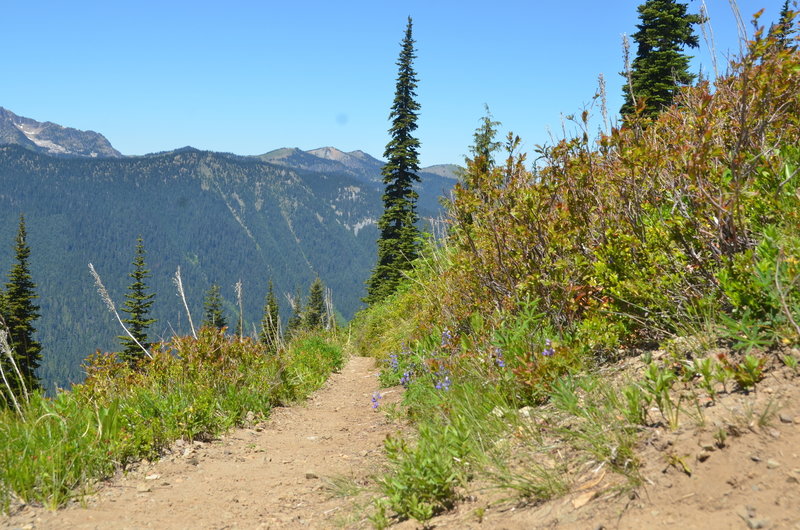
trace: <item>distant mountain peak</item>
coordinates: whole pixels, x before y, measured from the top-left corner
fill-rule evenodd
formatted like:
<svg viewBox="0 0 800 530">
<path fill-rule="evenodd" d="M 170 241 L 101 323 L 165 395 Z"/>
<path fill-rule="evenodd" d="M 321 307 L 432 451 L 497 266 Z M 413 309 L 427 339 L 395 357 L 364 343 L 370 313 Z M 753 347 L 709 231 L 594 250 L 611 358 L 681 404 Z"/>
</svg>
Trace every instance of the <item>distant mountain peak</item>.
<svg viewBox="0 0 800 530">
<path fill-rule="evenodd" d="M 17 115 L 10 110 L 0 107 L 0 145 L 14 144 L 19 145 L 33 151 L 56 156 L 70 156 L 98 158 L 118 158 L 122 156 L 103 135 L 93 131 L 84 131 L 49 122 L 41 122 Z"/>
<path fill-rule="evenodd" d="M 334 147 L 327 146 L 307 151 L 307 153 L 311 154 L 320 158 L 342 162 L 348 158 L 349 154 L 342 151 Z"/>
</svg>

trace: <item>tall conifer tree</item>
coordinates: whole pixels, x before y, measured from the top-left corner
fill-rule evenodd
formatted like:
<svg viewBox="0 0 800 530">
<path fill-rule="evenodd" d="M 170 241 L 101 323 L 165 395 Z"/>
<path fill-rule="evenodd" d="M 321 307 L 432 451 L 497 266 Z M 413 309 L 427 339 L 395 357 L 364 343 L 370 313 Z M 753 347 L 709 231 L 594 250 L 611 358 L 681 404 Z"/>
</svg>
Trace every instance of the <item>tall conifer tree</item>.
<svg viewBox="0 0 800 530">
<path fill-rule="evenodd" d="M 413 65 L 415 54 L 412 32 L 412 20 L 409 16 L 398 62 L 398 73 L 395 96 L 389 117 L 392 122 L 389 132 L 391 137 L 384 153 L 387 163 L 382 169 L 383 181 L 386 186 L 383 197 L 384 211 L 377 225 L 380 231 L 377 263 L 367 283 L 367 295 L 364 302 L 372 304 L 393 293 L 402 277 L 403 271 L 409 269 L 411 262 L 418 256 L 417 239 L 419 234 L 416 224 L 418 217 L 416 211 L 416 201 L 418 196 L 412 185 L 420 180 L 418 174 L 419 169 L 418 154 L 420 143 L 413 133 L 417 128 L 417 119 L 420 106 L 415 99 L 417 80 Z"/>
<path fill-rule="evenodd" d="M 128 313 L 129 317 L 123 320 L 134 337 L 145 349 L 150 347 L 147 335 L 148 328 L 157 320 L 147 318 L 150 308 L 154 302 L 155 293 L 148 293 L 145 281 L 150 275 L 150 271 L 146 268 L 145 259 L 145 251 L 142 237 L 140 235 L 137 239 L 137 245 L 133 262 L 134 270 L 128 275 L 134 280 L 128 288 L 122 311 Z M 120 355 L 129 365 L 133 365 L 145 355 L 141 348 L 129 336 L 118 336 L 124 349 Z"/>
<path fill-rule="evenodd" d="M 220 286 L 216 284 L 212 284 L 206 294 L 204 305 L 204 313 L 203 326 L 214 327 L 221 330 L 227 326 L 227 322 L 224 315 Z"/>
<path fill-rule="evenodd" d="M 265 302 L 264 313 L 262 320 L 262 328 L 260 336 L 261 341 L 267 348 L 270 352 L 276 352 L 279 344 L 280 336 L 279 306 L 274 291 L 273 282 L 270 280 L 268 284 L 268 289 Z"/>
<path fill-rule="evenodd" d="M 286 339 L 290 338 L 296 334 L 301 328 L 303 324 L 303 311 L 301 294 L 298 288 L 295 295 L 290 299 L 292 308 L 292 313 L 288 320 L 286 330 Z"/>
<path fill-rule="evenodd" d="M 781 47 L 788 49 L 792 49 L 796 48 L 792 44 L 793 36 L 796 30 L 794 20 L 796 15 L 790 10 L 789 0 L 785 0 L 779 16 L 779 22 L 771 28 L 771 32 L 775 35 Z"/>
<path fill-rule="evenodd" d="M 637 112 L 637 106 L 642 106 L 642 114 L 647 117 L 655 117 L 666 107 L 672 104 L 679 86 L 692 84 L 696 76 L 689 72 L 689 57 L 682 52 L 684 47 L 697 48 L 699 43 L 692 26 L 703 21 L 701 16 L 687 13 L 687 4 L 671 0 L 648 0 L 638 7 L 640 23 L 636 26 L 638 30 L 632 37 L 637 44 L 637 52 L 632 64 L 630 82 L 622 86 L 625 100 L 620 112 L 625 117 Z"/>
<path fill-rule="evenodd" d="M 325 314 L 324 299 L 324 287 L 321 279 L 317 277 L 310 287 L 309 294 L 304 314 L 304 327 L 309 330 L 316 330 L 321 329 L 324 325 Z"/>
<path fill-rule="evenodd" d="M 28 262 L 30 255 L 30 249 L 27 243 L 27 236 L 24 216 L 20 215 L 18 231 L 15 244 L 16 263 L 11 268 L 2 298 L 2 316 L 9 333 L 9 343 L 13 350 L 15 361 L 28 391 L 40 388 L 40 382 L 35 373 L 41 362 L 41 344 L 34 339 L 35 330 L 33 323 L 39 316 L 39 306 L 33 302 L 38 296 L 35 292 L 36 286 L 32 279 Z M 11 381 L 15 394 L 22 386 L 8 360 L 2 359 L 4 372 Z"/>
</svg>

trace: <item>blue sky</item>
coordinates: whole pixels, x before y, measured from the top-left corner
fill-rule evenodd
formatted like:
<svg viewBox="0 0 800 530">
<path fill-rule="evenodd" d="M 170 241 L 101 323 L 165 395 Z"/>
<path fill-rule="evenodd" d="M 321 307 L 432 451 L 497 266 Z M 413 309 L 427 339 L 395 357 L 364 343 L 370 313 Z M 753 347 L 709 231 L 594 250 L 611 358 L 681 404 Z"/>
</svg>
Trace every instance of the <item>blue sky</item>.
<svg viewBox="0 0 800 530">
<path fill-rule="evenodd" d="M 397 58 L 408 14 L 413 17 L 417 49 L 418 99 L 422 106 L 418 132 L 422 165 L 462 162 L 486 103 L 504 128 L 520 135 L 528 149 L 560 134 L 562 115 L 581 111 L 596 92 L 598 74 L 605 76 L 610 110 L 615 114 L 621 104 L 621 34 L 634 34 L 640 0 L 603 2 L 583 0 L 547 2 L 509 0 L 501 3 L 439 0 L 393 2 L 378 0 L 350 2 L 310 1 L 283 2 L 230 0 L 226 2 L 184 1 L 57 1 L 3 0 L 3 59 L 0 105 L 23 116 L 101 132 L 124 154 L 141 154 L 186 146 L 251 155 L 286 146 L 308 149 L 331 145 L 347 151 L 361 149 L 380 158 L 387 141 L 388 114 L 394 92 Z M 728 0 L 706 0 L 721 66 L 727 50 L 738 50 L 737 31 Z M 765 8 L 763 22 L 775 21 L 783 0 L 739 0 L 738 5 L 746 23 L 757 9 Z M 703 43 L 693 67 L 712 73 L 708 51 Z M 701 0 L 691 0 L 690 11 L 698 12 Z"/>
</svg>

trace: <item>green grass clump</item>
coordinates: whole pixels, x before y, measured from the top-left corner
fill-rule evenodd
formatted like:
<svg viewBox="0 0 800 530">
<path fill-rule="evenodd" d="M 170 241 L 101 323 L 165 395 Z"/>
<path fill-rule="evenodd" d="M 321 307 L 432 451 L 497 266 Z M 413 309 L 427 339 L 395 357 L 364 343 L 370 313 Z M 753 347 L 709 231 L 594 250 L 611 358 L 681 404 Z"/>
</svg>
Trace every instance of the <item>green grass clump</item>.
<svg viewBox="0 0 800 530">
<path fill-rule="evenodd" d="M 112 354 L 97 354 L 88 360 L 86 382 L 51 399 L 35 393 L 21 416 L 8 408 L 0 409 L 0 506 L 8 508 L 12 499 L 58 507 L 89 490 L 94 482 L 139 459 L 155 457 L 175 439 L 209 439 L 242 422 L 248 413 L 265 418 L 273 406 L 304 398 L 323 383 L 331 372 L 341 368 L 343 361 L 341 349 L 318 336 L 309 335 L 298 339 L 280 354 L 269 354 L 258 341 L 233 338 L 213 328 L 202 328 L 198 338 L 178 337 L 165 344 L 153 360 L 144 360 L 133 370 Z"/>
</svg>

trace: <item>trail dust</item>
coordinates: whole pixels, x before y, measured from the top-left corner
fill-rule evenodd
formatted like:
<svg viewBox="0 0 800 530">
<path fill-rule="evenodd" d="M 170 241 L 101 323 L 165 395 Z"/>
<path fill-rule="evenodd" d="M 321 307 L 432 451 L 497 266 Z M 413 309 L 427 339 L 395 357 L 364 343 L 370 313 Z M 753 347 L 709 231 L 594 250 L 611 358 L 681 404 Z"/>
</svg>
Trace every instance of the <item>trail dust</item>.
<svg viewBox="0 0 800 530">
<path fill-rule="evenodd" d="M 352 357 L 340 373 L 336 374 L 305 403 L 273 410 L 268 420 L 248 428 L 234 430 L 212 442 L 177 442 L 160 460 L 151 463 L 143 462 L 127 473 L 100 484 L 95 494 L 57 511 L 49 511 L 39 507 L 25 506 L 0 522 L 3 526 L 14 528 L 160 528 L 319 528 L 368 526 L 359 511 L 352 509 L 359 491 L 370 485 L 383 462 L 383 442 L 386 436 L 398 429 L 379 411 L 373 411 L 370 400 L 378 385 L 374 358 Z M 399 400 L 400 396 L 385 392 L 380 404 Z"/>
</svg>

